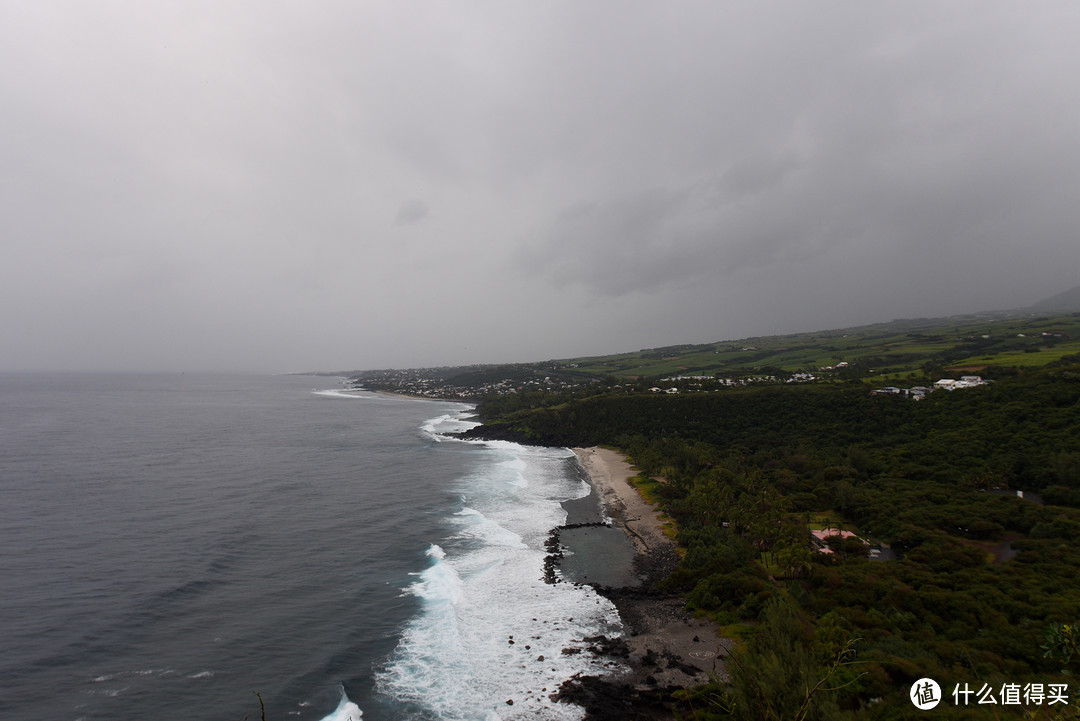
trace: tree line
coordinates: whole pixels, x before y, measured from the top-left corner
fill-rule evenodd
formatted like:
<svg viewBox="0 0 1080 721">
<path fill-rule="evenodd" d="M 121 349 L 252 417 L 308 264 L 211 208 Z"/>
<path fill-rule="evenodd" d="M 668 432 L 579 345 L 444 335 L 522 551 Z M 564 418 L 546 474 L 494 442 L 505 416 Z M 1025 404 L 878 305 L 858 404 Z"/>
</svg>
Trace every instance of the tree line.
<svg viewBox="0 0 1080 721">
<path fill-rule="evenodd" d="M 1046 682 L 1063 679 L 1061 659 L 1044 654 L 1046 636 L 1080 616 L 1080 367 L 1074 360 L 1040 370 L 1006 374 L 989 386 L 933 395 L 918 403 L 890 397 L 870 397 L 862 385 L 769 386 L 681 396 L 629 393 L 546 399 L 535 407 L 479 405 L 485 424 L 472 435 L 550 445 L 606 445 L 626 452 L 643 475 L 663 480 L 658 490 L 667 513 L 676 521 L 684 558 L 665 586 L 684 594 L 689 607 L 716 620 L 742 642 L 729 669 L 732 681 L 686 692 L 683 699 L 699 718 L 903 718 L 912 707 L 906 696 L 912 682 L 926 675 L 946 682 Z M 811 543 L 810 527 L 825 524 L 853 531 L 858 538 L 830 538 L 828 555 Z M 868 559 L 867 544 L 879 545 L 896 555 L 885 561 Z M 1000 719 L 1038 709 L 996 707 Z M 943 704 L 935 713 L 943 719 L 964 714 Z M 1016 490 L 1040 494 L 1045 505 L 1015 496 Z"/>
</svg>

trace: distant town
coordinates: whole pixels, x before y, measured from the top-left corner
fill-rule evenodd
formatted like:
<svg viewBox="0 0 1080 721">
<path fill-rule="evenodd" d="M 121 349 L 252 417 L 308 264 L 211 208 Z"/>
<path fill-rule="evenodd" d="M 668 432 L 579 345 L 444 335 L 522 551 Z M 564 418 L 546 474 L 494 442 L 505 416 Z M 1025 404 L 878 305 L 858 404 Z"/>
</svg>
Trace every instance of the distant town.
<svg viewBox="0 0 1080 721">
<path fill-rule="evenodd" d="M 577 396 L 604 393 L 637 393 L 676 394 L 713 392 L 749 386 L 781 384 L 862 383 L 874 396 L 895 396 L 918 401 L 936 391 L 970 389 L 1026 368 L 1039 367 L 1080 352 L 1080 312 L 1057 315 L 1014 312 L 931 319 L 914 319 L 829 331 L 647 349 L 612 355 L 536 362 L 353 371 L 342 371 L 350 387 L 425 398 L 476 402 L 485 398 L 537 393 Z"/>
<path fill-rule="evenodd" d="M 930 393 L 937 390 L 946 390 L 951 391 L 966 388 L 970 388 L 990 383 L 979 376 L 966 375 L 957 380 L 945 378 L 937 381 L 931 386 L 915 386 L 908 388 L 890 386 L 872 390 L 871 395 L 896 395 L 915 400 L 921 400 Z"/>
<path fill-rule="evenodd" d="M 806 383 L 831 379 L 829 371 L 842 370 L 847 364 L 841 363 L 834 367 L 823 368 L 817 374 L 808 372 L 754 375 L 739 377 L 719 377 L 703 375 L 676 375 L 654 380 L 616 382 L 612 377 L 571 380 L 555 375 L 534 373 L 524 378 L 520 368 L 502 370 L 507 374 L 501 378 L 498 367 L 469 372 L 463 368 L 444 369 L 434 368 L 370 371 L 349 378 L 347 383 L 350 388 L 385 392 L 417 397 L 445 400 L 476 401 L 485 397 L 534 392 L 573 393 L 588 390 L 599 392 L 645 392 L 669 394 L 704 392 L 755 385 Z M 984 385 L 990 382 L 977 375 L 964 375 L 958 379 L 942 378 L 932 385 L 907 387 L 889 386 L 870 390 L 871 395 L 882 396 L 892 395 L 918 401 L 937 390 L 951 391 Z"/>
</svg>

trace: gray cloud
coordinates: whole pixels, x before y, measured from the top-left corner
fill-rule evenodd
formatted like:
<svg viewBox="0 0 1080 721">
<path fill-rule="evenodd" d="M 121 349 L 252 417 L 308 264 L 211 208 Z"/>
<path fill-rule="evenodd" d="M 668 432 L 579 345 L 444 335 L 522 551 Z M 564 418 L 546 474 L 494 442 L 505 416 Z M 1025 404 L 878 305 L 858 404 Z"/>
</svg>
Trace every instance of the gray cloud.
<svg viewBox="0 0 1080 721">
<path fill-rule="evenodd" d="M 294 368 L 405 365 L 542 358 L 1029 303 L 1076 283 L 1080 183 L 1080 89 L 1075 82 L 1080 9 L 1072 2 L 915 2 L 885 6 L 845 0 L 744 5 L 693 1 L 678 6 L 603 0 L 591 3 L 472 3 L 418 8 L 397 3 L 282 5 L 260 3 L 96 4 L 69 2 L 0 5 L 0 199 L 5 261 L 0 267 L 0 329 L 6 338 L 2 368 Z"/>
<path fill-rule="evenodd" d="M 670 120 L 665 147 L 673 156 L 694 150 L 712 153 L 714 168 L 698 170 L 686 162 L 681 182 L 656 189 L 653 177 L 639 178 L 640 189 L 589 196 L 587 214 L 570 207 L 555 217 L 536 245 L 550 262 L 538 264 L 532 250 L 525 253 L 526 266 L 548 274 L 554 282 L 580 282 L 599 293 L 619 295 L 696 282 L 726 281 L 748 266 L 770 266 L 780 278 L 787 263 L 817 255 L 831 258 L 836 266 L 850 265 L 854 249 L 871 250 L 881 265 L 903 261 L 912 266 L 943 262 L 964 267 L 980 266 L 987 254 L 1000 253 L 1000 278 L 1011 276 L 1004 268 L 1017 259 L 1020 237 L 1058 258 L 1077 260 L 1063 245 L 1061 230 L 1078 219 L 1062 189 L 1078 187 L 1077 142 L 1060 131 L 1061 112 L 1076 117 L 1076 93 L 1052 88 L 1063 69 L 1063 49 L 1042 50 L 1016 43 L 1035 40 L 1035 25 L 1057 38 L 1060 28 L 1041 27 L 1053 17 L 1018 18 L 997 5 L 994 17 L 970 27 L 958 15 L 929 12 L 932 22 L 918 29 L 908 20 L 854 12 L 832 29 L 811 18 L 809 26 L 823 35 L 790 44 L 790 61 L 802 52 L 819 53 L 814 62 L 801 67 L 770 67 L 768 55 L 777 52 L 777 41 L 748 57 L 762 62 L 754 81 L 769 89 L 771 113 L 761 116 L 761 125 L 727 135 L 722 111 L 704 99 L 697 104 L 699 113 L 716 112 L 716 135 L 731 144 L 720 148 L 716 138 L 678 132 L 682 119 Z M 739 121 L 749 118 L 739 106 L 761 100 L 762 91 L 742 89 L 746 95 L 728 98 Z M 874 268 L 858 267 L 853 272 L 872 273 Z"/>
<path fill-rule="evenodd" d="M 399 207 L 396 220 L 397 225 L 407 225 L 419 222 L 428 216 L 430 211 L 427 205 L 421 200 L 412 199 L 405 202 Z"/>
</svg>

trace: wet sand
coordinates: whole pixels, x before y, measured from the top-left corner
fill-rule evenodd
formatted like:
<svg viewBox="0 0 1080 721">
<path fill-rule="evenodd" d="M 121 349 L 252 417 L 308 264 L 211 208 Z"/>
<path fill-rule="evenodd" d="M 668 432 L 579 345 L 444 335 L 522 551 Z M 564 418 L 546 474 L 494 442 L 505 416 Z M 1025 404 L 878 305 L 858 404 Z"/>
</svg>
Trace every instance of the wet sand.
<svg viewBox="0 0 1080 721">
<path fill-rule="evenodd" d="M 657 509 L 645 501 L 628 480 L 636 474 L 622 454 L 603 448 L 574 449 L 609 517 L 631 540 L 637 553 L 634 563 L 639 584 L 617 588 L 592 584 L 615 603 L 626 628 L 624 658 L 631 670 L 626 674 L 610 678 L 582 679 L 574 689 L 566 689 L 567 697 L 587 707 L 589 719 L 626 717 L 627 709 L 612 703 L 614 698 L 633 699 L 635 718 L 666 719 L 661 699 L 673 689 L 706 683 L 712 677 L 724 678 L 723 657 L 730 642 L 718 636 L 715 624 L 693 617 L 684 610 L 682 596 L 660 592 L 656 587 L 675 567 L 679 560 L 676 545 L 663 531 L 664 524 Z M 654 707 L 644 702 L 655 698 Z"/>
<path fill-rule="evenodd" d="M 646 502 L 628 480 L 636 474 L 623 455 L 609 449 L 593 447 L 588 449 L 577 448 L 573 449 L 579 460 L 588 473 L 590 481 L 611 519 L 627 533 L 639 554 L 644 555 L 660 552 L 674 551 L 674 543 L 663 532 L 663 524 L 658 510 Z"/>
</svg>

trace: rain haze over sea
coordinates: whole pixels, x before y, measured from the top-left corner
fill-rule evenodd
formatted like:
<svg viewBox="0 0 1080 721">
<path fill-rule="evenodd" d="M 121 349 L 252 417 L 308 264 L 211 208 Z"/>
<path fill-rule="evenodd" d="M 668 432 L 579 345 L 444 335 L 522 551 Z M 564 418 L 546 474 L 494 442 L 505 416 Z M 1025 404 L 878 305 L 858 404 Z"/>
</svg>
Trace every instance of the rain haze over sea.
<svg viewBox="0 0 1080 721">
<path fill-rule="evenodd" d="M 579 718 L 581 709 L 551 701 L 549 695 L 572 673 L 611 670 L 589 654 L 561 654 L 586 636 L 619 631 L 618 617 L 610 603 L 585 586 L 543 583 L 543 544 L 550 529 L 566 520 L 562 502 L 590 494 L 571 451 L 500 443 L 465 443 L 439 434 L 468 427 L 469 406 L 344 391 L 336 379 L 303 376 L 71 375 L 0 374 L 0 619 L 0 716 L 10 721 L 120 719 L 240 719 L 259 708 L 254 692 L 262 692 L 270 719 L 414 719 Z"/>
</svg>

